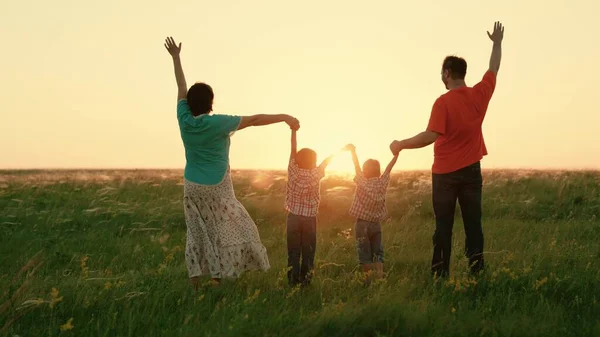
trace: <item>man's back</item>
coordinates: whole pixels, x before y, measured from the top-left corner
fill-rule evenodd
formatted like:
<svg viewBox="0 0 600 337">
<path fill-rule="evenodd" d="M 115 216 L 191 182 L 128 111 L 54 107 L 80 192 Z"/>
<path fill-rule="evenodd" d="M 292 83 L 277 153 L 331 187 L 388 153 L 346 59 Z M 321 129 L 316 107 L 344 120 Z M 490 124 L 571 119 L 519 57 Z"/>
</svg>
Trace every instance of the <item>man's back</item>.
<svg viewBox="0 0 600 337">
<path fill-rule="evenodd" d="M 451 90 L 438 98 L 434 104 L 427 130 L 441 134 L 435 142 L 434 151 L 434 163 L 432 169 L 433 173 L 441 174 L 455 171 L 470 165 L 482 159 L 483 156 L 487 155 L 487 151 L 483 137 L 481 127 L 486 114 L 487 108 L 496 84 L 496 75 L 488 70 L 480 82 L 471 88 L 466 86 Z"/>
</svg>

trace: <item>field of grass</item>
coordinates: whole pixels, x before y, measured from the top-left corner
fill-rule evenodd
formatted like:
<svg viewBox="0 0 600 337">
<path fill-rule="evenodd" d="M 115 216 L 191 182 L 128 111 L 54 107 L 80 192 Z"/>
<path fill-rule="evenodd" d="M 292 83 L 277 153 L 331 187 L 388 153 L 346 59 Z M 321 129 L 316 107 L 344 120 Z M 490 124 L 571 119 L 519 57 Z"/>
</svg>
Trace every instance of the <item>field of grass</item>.
<svg viewBox="0 0 600 337">
<path fill-rule="evenodd" d="M 430 176 L 423 172 L 396 173 L 388 193 L 388 208 L 393 218 L 383 225 L 387 279 L 365 288 L 358 272 L 352 218 L 347 215 L 354 188 L 348 177 L 332 175 L 323 181 L 318 230 L 315 280 L 307 289 L 291 289 L 286 285 L 285 271 L 287 259 L 284 210 L 285 176 L 277 172 L 233 172 L 237 194 L 257 223 L 272 266 L 267 273 L 248 273 L 236 281 L 228 281 L 217 287 L 204 286 L 197 293 L 190 288 L 184 263 L 185 230 L 181 171 L 0 171 L 0 336 L 426 336 L 600 336 L 600 172 L 485 171 L 484 226 L 487 272 L 476 279 L 468 277 L 463 251 L 464 237 L 459 211 L 455 225 L 451 279 L 434 282 L 429 273 L 434 222 L 430 198 Z"/>
</svg>

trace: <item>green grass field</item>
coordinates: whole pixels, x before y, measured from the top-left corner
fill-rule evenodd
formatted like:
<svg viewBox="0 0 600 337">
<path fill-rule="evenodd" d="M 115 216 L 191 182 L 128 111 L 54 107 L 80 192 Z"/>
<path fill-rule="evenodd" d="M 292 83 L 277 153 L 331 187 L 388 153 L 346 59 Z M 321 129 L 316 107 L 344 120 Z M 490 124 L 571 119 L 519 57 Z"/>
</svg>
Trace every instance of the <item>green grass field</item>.
<svg viewBox="0 0 600 337">
<path fill-rule="evenodd" d="M 237 195 L 257 223 L 273 268 L 265 273 L 246 273 L 241 279 L 213 287 L 206 285 L 197 293 L 190 288 L 184 263 L 185 229 L 181 171 L 0 171 L 0 336 L 404 336 L 600 336 L 600 172 L 487 171 L 484 176 L 484 225 L 487 272 L 475 280 L 466 274 L 467 262 L 463 256 L 464 232 L 458 211 L 455 227 L 451 279 L 434 283 L 429 273 L 434 223 L 428 173 L 412 172 L 394 174 L 388 194 L 388 208 L 393 218 L 383 225 L 387 279 L 364 288 L 358 270 L 352 218 L 347 215 L 354 188 L 348 177 L 331 175 L 323 181 L 321 210 L 319 217 L 315 280 L 308 289 L 288 289 L 285 274 L 287 260 L 284 210 L 285 176 L 277 172 L 233 172 Z"/>
</svg>

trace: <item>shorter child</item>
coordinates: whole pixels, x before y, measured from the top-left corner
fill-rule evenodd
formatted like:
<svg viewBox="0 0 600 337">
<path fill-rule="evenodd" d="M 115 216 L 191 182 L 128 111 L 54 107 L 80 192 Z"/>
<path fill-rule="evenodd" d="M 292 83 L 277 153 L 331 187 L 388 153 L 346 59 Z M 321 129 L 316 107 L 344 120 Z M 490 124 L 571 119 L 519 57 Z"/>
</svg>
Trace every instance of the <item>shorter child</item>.
<svg viewBox="0 0 600 337">
<path fill-rule="evenodd" d="M 354 145 L 350 144 L 345 147 L 351 151 L 356 173 L 355 179 L 356 187 L 355 196 L 349 214 L 356 217 L 355 232 L 359 262 L 363 267 L 364 272 L 370 275 L 373 270 L 378 278 L 383 278 L 383 271 L 384 253 L 383 248 L 381 222 L 387 219 L 388 216 L 385 202 L 386 192 L 390 179 L 390 173 L 398 158 L 397 153 L 388 165 L 384 173 L 380 175 L 380 163 L 376 160 L 370 159 L 366 161 L 361 169 Z"/>
<path fill-rule="evenodd" d="M 291 142 L 291 152 L 288 170 L 288 178 L 286 196 L 287 230 L 288 265 L 290 269 L 287 274 L 289 283 L 292 287 L 301 284 L 305 286 L 310 284 L 313 269 L 316 246 L 316 232 L 317 217 L 320 201 L 320 181 L 325 175 L 325 169 L 333 158 L 333 155 L 324 160 L 318 167 L 316 166 L 317 156 L 315 151 L 305 148 L 297 152 L 297 141 L 296 137 L 297 129 L 292 129 Z"/>
</svg>

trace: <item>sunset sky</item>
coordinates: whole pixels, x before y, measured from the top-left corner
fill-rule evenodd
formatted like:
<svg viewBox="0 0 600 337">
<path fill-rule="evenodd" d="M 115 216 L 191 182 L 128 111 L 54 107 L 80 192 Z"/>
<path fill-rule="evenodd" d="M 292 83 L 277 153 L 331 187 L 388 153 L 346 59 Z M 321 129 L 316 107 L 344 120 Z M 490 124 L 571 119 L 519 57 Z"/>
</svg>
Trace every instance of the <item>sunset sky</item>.
<svg viewBox="0 0 600 337">
<path fill-rule="evenodd" d="M 425 129 L 433 101 L 445 91 L 439 75 L 442 58 L 450 53 L 465 57 L 468 63 L 467 84 L 474 85 L 487 69 L 491 45 L 486 33 L 498 19 L 506 28 L 498 85 L 483 126 L 489 154 L 482 163 L 486 168 L 600 168 L 600 106 L 598 95 L 600 72 L 600 28 L 596 22 L 600 7 L 599 1 L 370 1 L 142 1 L 136 0 L 74 1 L 43 1 L 21 0 L 0 3 L 0 26 L 3 38 L 0 91 L 0 168 L 183 168 L 185 160 L 176 120 L 176 87 L 171 59 L 162 44 L 168 34 L 183 43 L 182 62 L 189 86 L 196 81 L 208 82 L 215 91 L 215 112 L 224 114 L 287 113 L 300 119 L 299 147 L 312 147 L 321 159 L 351 141 L 356 145 L 360 161 L 373 157 L 387 164 L 391 155 L 387 146 L 394 139 L 407 138 Z M 289 151 L 289 129 L 282 124 L 240 131 L 232 137 L 231 168 L 286 168 Z M 433 147 L 401 153 L 396 169 L 428 169 L 432 164 Z M 335 160 L 333 169 L 351 168 L 348 154 Z"/>
</svg>

